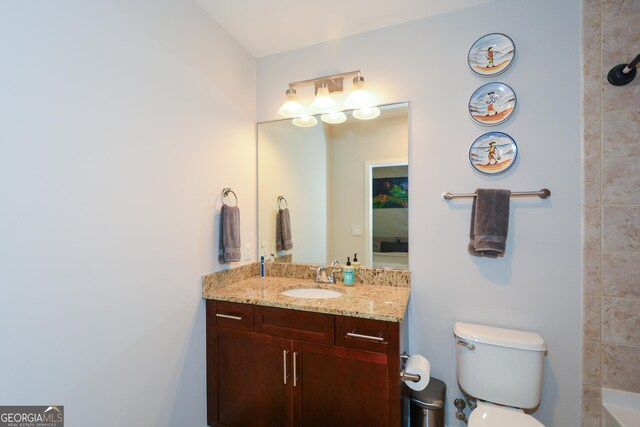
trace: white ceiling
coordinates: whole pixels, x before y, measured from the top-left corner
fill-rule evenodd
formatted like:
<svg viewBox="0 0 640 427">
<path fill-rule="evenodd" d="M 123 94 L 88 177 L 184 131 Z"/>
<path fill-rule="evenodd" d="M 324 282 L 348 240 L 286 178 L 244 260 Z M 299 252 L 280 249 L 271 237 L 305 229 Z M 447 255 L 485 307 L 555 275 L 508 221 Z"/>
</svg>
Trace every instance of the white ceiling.
<svg viewBox="0 0 640 427">
<path fill-rule="evenodd" d="M 420 19 L 430 16 L 487 3 L 494 0 L 324 0 L 320 2 L 305 0 L 194 0 L 256 58 L 307 46 L 335 39 Z"/>
</svg>

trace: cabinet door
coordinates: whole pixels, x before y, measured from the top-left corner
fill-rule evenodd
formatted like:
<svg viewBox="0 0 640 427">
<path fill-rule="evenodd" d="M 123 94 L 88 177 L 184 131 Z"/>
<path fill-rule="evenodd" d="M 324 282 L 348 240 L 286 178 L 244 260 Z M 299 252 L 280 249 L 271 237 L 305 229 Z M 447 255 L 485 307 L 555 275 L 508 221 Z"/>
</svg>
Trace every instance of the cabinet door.
<svg viewBox="0 0 640 427">
<path fill-rule="evenodd" d="M 356 426 L 379 427 L 387 427 L 396 423 L 389 424 L 390 417 L 389 380 L 387 361 L 387 355 L 345 348 L 305 343 L 294 342 L 294 355 L 298 377 L 294 391 L 295 426 L 308 427 L 351 427 Z M 400 402 L 398 398 L 397 403 L 399 409 Z"/>
<path fill-rule="evenodd" d="M 292 426 L 291 363 L 291 340 L 248 332 L 216 328 L 210 338 L 211 344 L 208 349 L 211 359 L 207 362 L 211 371 L 209 397 L 212 401 L 209 405 L 209 425 L 216 426 L 243 427 L 248 426 L 255 427 Z"/>
</svg>

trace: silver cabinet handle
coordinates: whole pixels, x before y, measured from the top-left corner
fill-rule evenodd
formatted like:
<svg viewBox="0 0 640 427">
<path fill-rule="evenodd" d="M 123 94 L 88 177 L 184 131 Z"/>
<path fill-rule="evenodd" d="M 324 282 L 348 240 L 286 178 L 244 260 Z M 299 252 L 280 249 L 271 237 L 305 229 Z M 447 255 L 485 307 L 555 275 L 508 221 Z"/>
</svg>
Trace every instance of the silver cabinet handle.
<svg viewBox="0 0 640 427">
<path fill-rule="evenodd" d="M 465 342 L 461 340 L 456 340 L 456 344 L 467 348 L 470 350 L 475 350 L 476 347 L 473 344 Z"/>
<path fill-rule="evenodd" d="M 238 316 L 230 315 L 226 314 L 216 313 L 216 317 L 235 320 L 241 321 L 243 317 L 244 316 Z"/>
<path fill-rule="evenodd" d="M 384 341 L 384 338 L 375 336 L 364 335 L 355 333 L 354 332 L 350 332 L 350 333 L 345 334 L 350 337 L 363 339 L 381 342 Z"/>
<path fill-rule="evenodd" d="M 287 370 L 287 356 L 288 352 L 287 350 L 283 350 L 283 381 L 286 386 L 287 382 L 287 377 L 288 379 Z"/>
<path fill-rule="evenodd" d="M 297 357 L 298 353 L 294 351 L 293 356 L 293 386 L 296 387 L 298 378 L 297 375 Z"/>
</svg>

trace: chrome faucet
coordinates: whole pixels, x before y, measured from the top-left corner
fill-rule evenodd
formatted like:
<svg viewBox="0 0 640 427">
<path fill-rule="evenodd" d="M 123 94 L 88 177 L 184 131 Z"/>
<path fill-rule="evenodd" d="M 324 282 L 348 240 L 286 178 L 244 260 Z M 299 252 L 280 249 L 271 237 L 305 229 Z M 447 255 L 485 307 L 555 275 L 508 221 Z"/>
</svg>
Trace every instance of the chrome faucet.
<svg viewBox="0 0 640 427">
<path fill-rule="evenodd" d="M 326 266 L 318 266 L 316 270 L 316 275 L 315 282 L 318 283 L 328 283 L 328 278 L 326 272 Z"/>
<path fill-rule="evenodd" d="M 343 271 L 342 270 L 342 268 L 334 268 L 339 264 L 338 260 L 334 260 L 331 264 L 331 270 L 330 275 L 328 279 L 328 283 L 332 283 L 331 284 L 335 283 L 336 280 L 334 276 L 334 273 Z"/>
<path fill-rule="evenodd" d="M 339 264 L 337 260 L 334 260 L 330 266 L 323 266 L 323 265 L 316 267 L 312 267 L 310 268 L 316 271 L 316 275 L 315 282 L 317 283 L 334 284 L 335 280 L 334 273 L 342 271 L 342 268 L 335 268 L 335 266 Z M 331 269 L 329 275 L 327 275 L 327 269 Z"/>
</svg>

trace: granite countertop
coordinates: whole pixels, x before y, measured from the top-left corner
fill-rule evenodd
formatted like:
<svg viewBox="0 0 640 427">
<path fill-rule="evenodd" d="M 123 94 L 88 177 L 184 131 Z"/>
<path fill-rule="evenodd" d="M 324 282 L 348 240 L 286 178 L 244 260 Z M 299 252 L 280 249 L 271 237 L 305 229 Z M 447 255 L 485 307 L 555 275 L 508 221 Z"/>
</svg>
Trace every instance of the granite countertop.
<svg viewBox="0 0 640 427">
<path fill-rule="evenodd" d="M 375 285 L 358 283 L 352 286 L 346 286 L 341 283 L 335 284 L 319 284 L 309 279 L 277 277 L 251 277 L 217 286 L 203 287 L 203 298 L 207 299 L 274 307 L 331 314 L 398 322 L 403 321 L 408 303 L 410 291 L 410 287 Z M 341 297 L 330 299 L 312 299 L 287 297 L 280 293 L 284 290 L 302 287 L 324 288 L 337 290 L 345 294 Z"/>
</svg>

